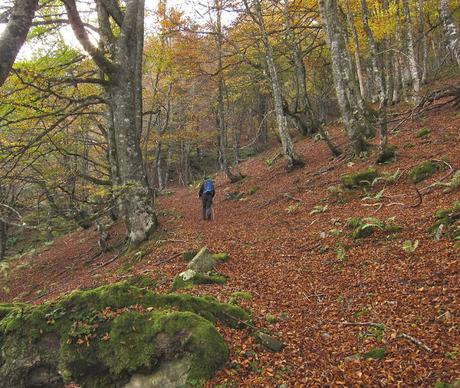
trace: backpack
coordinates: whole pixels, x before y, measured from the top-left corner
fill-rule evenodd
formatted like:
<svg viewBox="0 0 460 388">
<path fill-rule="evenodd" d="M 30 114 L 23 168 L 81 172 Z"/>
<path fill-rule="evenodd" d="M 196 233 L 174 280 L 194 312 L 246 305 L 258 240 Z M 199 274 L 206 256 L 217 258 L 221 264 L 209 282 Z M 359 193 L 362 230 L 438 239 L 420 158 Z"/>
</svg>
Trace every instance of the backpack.
<svg viewBox="0 0 460 388">
<path fill-rule="evenodd" d="M 214 185 L 213 181 L 208 179 L 208 180 L 205 181 L 203 185 L 203 193 L 212 193 L 214 189 Z"/>
</svg>

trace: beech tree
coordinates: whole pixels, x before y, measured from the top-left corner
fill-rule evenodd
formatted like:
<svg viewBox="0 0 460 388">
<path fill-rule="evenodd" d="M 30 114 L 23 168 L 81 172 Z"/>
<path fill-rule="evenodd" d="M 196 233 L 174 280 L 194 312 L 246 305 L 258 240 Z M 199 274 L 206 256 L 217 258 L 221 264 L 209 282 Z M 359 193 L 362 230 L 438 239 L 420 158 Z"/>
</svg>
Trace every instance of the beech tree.
<svg viewBox="0 0 460 388">
<path fill-rule="evenodd" d="M 362 100 L 355 81 L 353 65 L 346 46 L 345 36 L 338 13 L 337 0 L 318 0 L 319 8 L 322 22 L 325 30 L 326 40 L 330 51 L 336 94 L 344 125 L 354 150 L 357 155 L 366 150 L 368 145 L 364 134 L 369 131 L 369 124 L 364 115 L 364 109 Z"/>
<path fill-rule="evenodd" d="M 260 0 L 253 0 L 251 6 L 247 0 L 244 0 L 246 10 L 257 25 L 260 31 L 261 37 L 265 51 L 266 60 L 269 73 L 277 121 L 279 136 L 281 140 L 284 154 L 288 161 L 288 168 L 290 169 L 301 166 L 304 164 L 300 157 L 295 152 L 291 137 L 288 131 L 286 119 L 283 108 L 283 101 L 280 81 L 274 58 L 273 48 L 270 43 L 268 34 L 263 17 Z"/>
<path fill-rule="evenodd" d="M 99 47 L 94 46 L 90 39 L 75 0 L 63 0 L 69 22 L 76 37 L 100 71 L 99 83 L 104 89 L 104 95 L 107 108 L 106 121 L 106 130 L 113 187 L 119 194 L 119 208 L 126 225 L 130 242 L 138 243 L 146 239 L 157 224 L 152 202 L 152 198 L 146 178 L 140 146 L 140 137 L 142 130 L 142 64 L 144 33 L 144 0 L 127 0 L 123 9 L 117 1 L 109 0 L 97 0 L 97 7 L 100 41 Z M 13 9 L 10 22 L 2 37 L 0 48 L 7 54 L 6 66 L 2 67 L 2 74 L 8 71 L 32 23 L 36 2 L 18 0 Z"/>
</svg>

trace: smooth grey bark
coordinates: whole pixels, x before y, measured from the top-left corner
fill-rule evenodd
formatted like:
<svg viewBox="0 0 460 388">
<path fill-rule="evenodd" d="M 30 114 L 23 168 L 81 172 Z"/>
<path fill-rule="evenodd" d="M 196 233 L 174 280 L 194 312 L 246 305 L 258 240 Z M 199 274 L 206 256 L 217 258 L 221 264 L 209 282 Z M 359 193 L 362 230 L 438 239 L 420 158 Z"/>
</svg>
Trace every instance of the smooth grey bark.
<svg viewBox="0 0 460 388">
<path fill-rule="evenodd" d="M 361 0 L 362 16 L 363 27 L 366 35 L 371 54 L 371 59 L 374 78 L 379 103 L 378 110 L 378 120 L 380 132 L 379 154 L 377 160 L 380 161 L 385 161 L 388 151 L 387 146 L 388 142 L 387 127 L 387 112 L 386 112 L 388 101 L 386 92 L 384 70 L 382 58 L 380 53 L 372 31 L 369 25 L 369 13 L 366 0 Z"/>
<path fill-rule="evenodd" d="M 225 104 L 224 100 L 225 86 L 223 68 L 223 42 L 222 19 L 222 0 L 214 0 L 214 5 L 216 17 L 215 32 L 217 51 L 217 123 L 219 131 L 218 141 L 219 147 L 219 164 L 221 171 L 223 171 L 231 182 L 238 180 L 238 179 L 231 171 L 228 162 L 226 153 L 227 143 L 227 126 L 225 116 Z"/>
<path fill-rule="evenodd" d="M 337 0 L 318 0 L 321 18 L 325 32 L 327 44 L 331 54 L 332 67 L 336 93 L 344 125 L 356 155 L 358 155 L 367 149 L 368 144 L 365 138 L 365 133 L 369 131 L 369 124 L 365 117 L 360 94 L 354 78 L 354 71 L 351 59 L 346 47 L 345 36 L 338 14 Z"/>
<path fill-rule="evenodd" d="M 460 40 L 459 33 L 456 26 L 453 21 L 451 12 L 449 6 L 448 0 L 439 0 L 439 14 L 440 18 L 448 45 L 453 57 L 457 63 L 460 68 Z"/>
<path fill-rule="evenodd" d="M 269 40 L 262 14 L 262 10 L 260 0 L 253 0 L 254 11 L 252 11 L 247 1 L 248 0 L 243 0 L 247 11 L 251 17 L 258 26 L 261 34 L 261 38 L 264 46 L 267 65 L 269 72 L 274 104 L 278 127 L 279 136 L 281 141 L 284 155 L 288 161 L 288 170 L 305 165 L 300 157 L 296 154 L 291 137 L 288 131 L 286 118 L 284 114 L 281 86 L 274 58 L 273 48 Z"/>
<path fill-rule="evenodd" d="M 402 0 L 403 8 L 403 12 L 405 24 L 405 37 L 407 50 L 407 54 L 410 74 L 412 86 L 412 98 L 414 105 L 418 104 L 420 97 L 420 78 L 416 56 L 415 52 L 414 35 L 412 20 L 410 13 L 409 0 Z"/>
<path fill-rule="evenodd" d="M 418 15 L 418 30 L 420 38 L 419 58 L 421 59 L 421 75 L 420 82 L 425 85 L 427 77 L 428 55 L 428 49 L 427 34 L 425 31 L 425 14 L 423 8 L 423 0 L 418 0 L 416 4 Z"/>
<path fill-rule="evenodd" d="M 367 94 L 366 83 L 364 77 L 364 73 L 362 64 L 361 59 L 361 53 L 360 49 L 358 36 L 355 24 L 353 15 L 350 8 L 348 0 L 345 0 L 347 22 L 351 32 L 354 49 L 354 53 L 356 69 L 358 80 L 361 97 L 366 100 Z"/>
<path fill-rule="evenodd" d="M 121 214 L 126 225 L 128 238 L 131 243 L 136 244 L 146 240 L 157 225 L 157 221 L 153 208 L 152 197 L 146 177 L 140 144 L 140 138 L 142 131 L 142 106 L 141 102 L 142 90 L 141 77 L 142 63 L 144 11 L 144 0 L 127 0 L 117 38 L 107 24 L 102 23 L 101 27 L 111 58 L 107 58 L 105 51 L 92 45 L 82 22 L 74 0 L 64 0 L 69 20 L 75 35 L 85 50 L 97 65 L 107 81 L 105 86 L 108 106 L 108 123 L 113 125 L 113 139 L 108 145 L 116 150 L 112 157 L 116 159 L 118 171 L 118 182 L 115 187 L 120 199 Z M 101 15 L 98 20 L 107 20 L 107 16 Z M 117 5 L 112 1 L 111 6 Z M 110 13 L 109 9 L 105 10 Z"/>
<path fill-rule="evenodd" d="M 25 41 L 33 20 L 38 4 L 38 0 L 15 0 L 15 2 L 5 29 L 0 36 L 0 87 L 4 83 L 13 65 L 19 51 Z"/>
</svg>

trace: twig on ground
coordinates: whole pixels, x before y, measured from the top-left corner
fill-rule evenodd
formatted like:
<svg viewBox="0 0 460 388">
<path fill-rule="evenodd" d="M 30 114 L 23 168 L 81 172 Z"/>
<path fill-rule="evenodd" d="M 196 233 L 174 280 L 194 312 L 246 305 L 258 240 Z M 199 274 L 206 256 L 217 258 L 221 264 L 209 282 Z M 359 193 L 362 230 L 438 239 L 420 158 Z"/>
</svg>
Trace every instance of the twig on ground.
<svg viewBox="0 0 460 388">
<path fill-rule="evenodd" d="M 430 353 L 431 351 L 432 353 L 432 349 L 425 344 L 421 341 L 405 333 L 399 333 L 398 336 L 406 339 Z"/>
<path fill-rule="evenodd" d="M 404 338 L 408 340 L 424 350 L 430 353 L 434 351 L 424 343 L 414 337 L 407 334 L 403 332 L 399 332 L 395 331 L 397 332 L 397 337 Z M 390 329 L 389 327 L 383 324 L 381 324 L 373 322 L 351 322 L 346 321 L 342 322 L 331 322 L 335 324 L 340 324 L 346 326 L 362 326 L 377 327 L 381 328 L 382 326 L 386 329 Z"/>
</svg>

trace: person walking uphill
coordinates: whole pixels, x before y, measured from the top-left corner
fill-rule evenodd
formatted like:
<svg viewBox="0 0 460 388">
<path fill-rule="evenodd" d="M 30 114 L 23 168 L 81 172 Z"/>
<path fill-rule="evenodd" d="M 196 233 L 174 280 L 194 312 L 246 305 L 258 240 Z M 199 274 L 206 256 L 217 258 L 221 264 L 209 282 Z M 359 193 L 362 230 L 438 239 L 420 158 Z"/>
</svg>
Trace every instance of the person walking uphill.
<svg viewBox="0 0 460 388">
<path fill-rule="evenodd" d="M 200 188 L 199 193 L 199 197 L 202 201 L 202 211 L 201 220 L 211 220 L 213 215 L 212 206 L 213 197 L 215 196 L 214 182 L 208 177 L 206 177 Z"/>
</svg>

